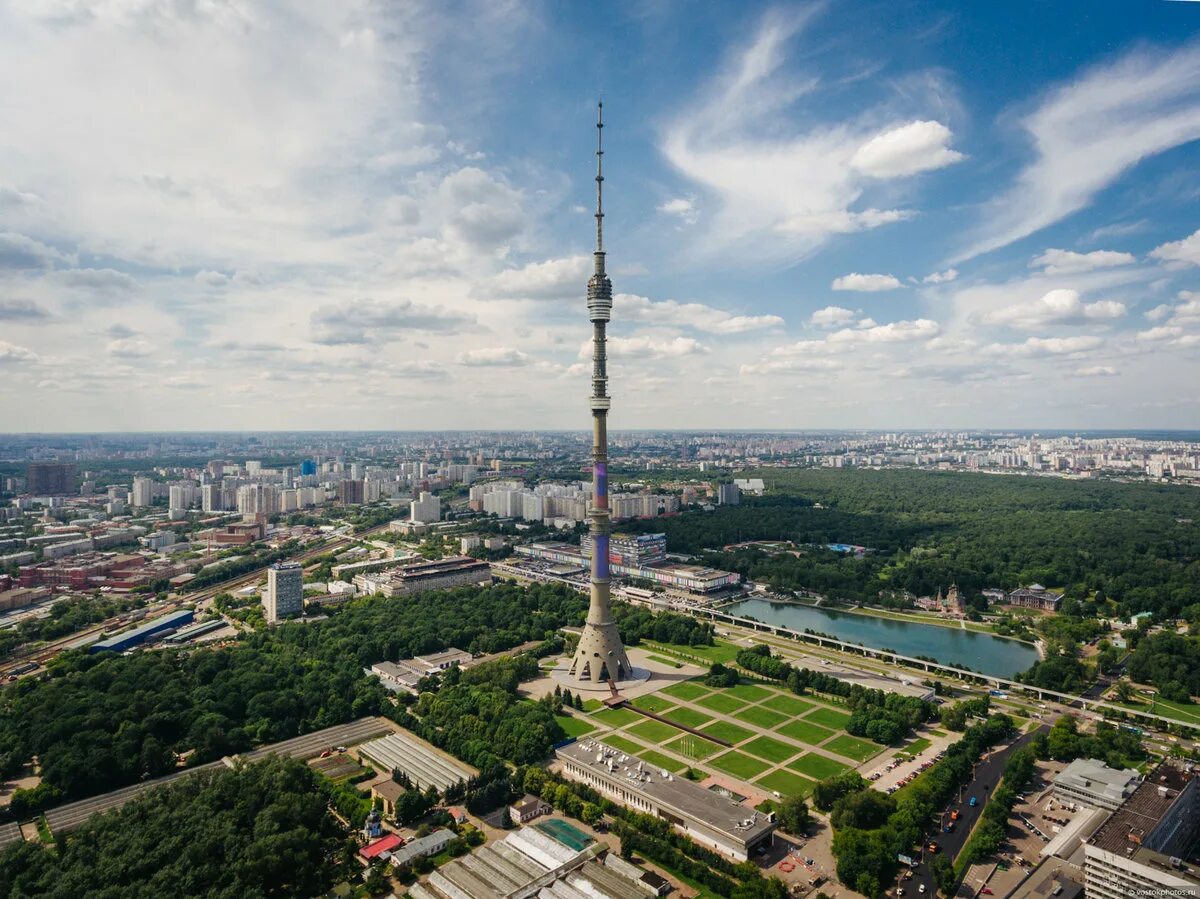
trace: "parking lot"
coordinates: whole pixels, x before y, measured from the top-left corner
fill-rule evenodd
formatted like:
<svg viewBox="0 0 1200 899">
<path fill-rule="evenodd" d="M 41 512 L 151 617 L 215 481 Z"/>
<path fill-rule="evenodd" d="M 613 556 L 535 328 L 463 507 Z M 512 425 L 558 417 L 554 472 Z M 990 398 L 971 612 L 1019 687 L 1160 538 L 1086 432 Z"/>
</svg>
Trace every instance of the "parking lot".
<svg viewBox="0 0 1200 899">
<path fill-rule="evenodd" d="M 930 745 L 912 757 L 902 761 L 896 759 L 896 753 L 877 758 L 862 766 L 859 771 L 876 789 L 886 793 L 890 793 L 932 765 L 942 754 L 947 746 L 954 742 L 956 736 L 926 733 L 922 735 L 930 741 Z"/>
</svg>

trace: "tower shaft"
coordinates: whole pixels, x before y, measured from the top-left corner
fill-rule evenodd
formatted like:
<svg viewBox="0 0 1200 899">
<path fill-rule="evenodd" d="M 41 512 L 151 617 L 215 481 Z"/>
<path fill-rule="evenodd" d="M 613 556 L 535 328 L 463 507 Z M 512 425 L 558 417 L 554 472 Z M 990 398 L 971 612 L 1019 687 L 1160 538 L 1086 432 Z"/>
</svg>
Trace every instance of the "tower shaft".
<svg viewBox="0 0 1200 899">
<path fill-rule="evenodd" d="M 603 125 L 601 104 L 597 120 L 596 221 L 596 242 L 594 254 L 594 271 L 587 285 L 587 306 L 593 329 L 593 364 L 590 403 L 593 422 L 593 501 L 589 513 L 591 553 L 590 603 L 584 630 L 570 667 L 569 676 L 580 682 L 619 681 L 631 676 L 632 672 L 611 608 L 609 548 L 611 529 L 608 489 L 607 415 L 611 402 L 608 392 L 606 341 L 606 326 L 611 317 L 612 286 L 605 270 L 605 253 L 603 243 Z"/>
</svg>

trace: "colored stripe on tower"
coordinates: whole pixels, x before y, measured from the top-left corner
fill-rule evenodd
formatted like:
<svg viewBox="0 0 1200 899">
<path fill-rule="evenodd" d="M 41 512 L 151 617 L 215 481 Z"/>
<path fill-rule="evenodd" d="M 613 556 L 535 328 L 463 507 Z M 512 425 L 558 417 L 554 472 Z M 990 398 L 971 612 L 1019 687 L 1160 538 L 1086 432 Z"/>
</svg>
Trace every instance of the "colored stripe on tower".
<svg viewBox="0 0 1200 899">
<path fill-rule="evenodd" d="M 597 578 L 608 579 L 610 574 L 609 563 L 609 534 L 596 534 L 593 540 L 593 573 Z"/>
<path fill-rule="evenodd" d="M 607 466 L 605 462 L 597 462 L 594 466 L 594 477 L 595 499 L 594 501 L 596 508 L 608 510 Z"/>
</svg>

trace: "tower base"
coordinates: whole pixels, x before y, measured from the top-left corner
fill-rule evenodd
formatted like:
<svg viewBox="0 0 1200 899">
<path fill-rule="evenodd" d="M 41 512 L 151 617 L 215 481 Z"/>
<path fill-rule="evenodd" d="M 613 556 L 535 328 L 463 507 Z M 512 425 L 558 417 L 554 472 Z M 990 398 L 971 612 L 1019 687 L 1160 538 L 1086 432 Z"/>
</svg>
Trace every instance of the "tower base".
<svg viewBox="0 0 1200 899">
<path fill-rule="evenodd" d="M 550 672 L 550 676 L 564 688 L 576 693 L 610 694 L 612 689 L 608 681 L 581 680 L 570 674 L 571 659 L 564 659 Z M 630 675 L 614 684 L 618 692 L 627 688 L 645 683 L 651 677 L 651 672 L 647 669 L 630 666 Z"/>
</svg>

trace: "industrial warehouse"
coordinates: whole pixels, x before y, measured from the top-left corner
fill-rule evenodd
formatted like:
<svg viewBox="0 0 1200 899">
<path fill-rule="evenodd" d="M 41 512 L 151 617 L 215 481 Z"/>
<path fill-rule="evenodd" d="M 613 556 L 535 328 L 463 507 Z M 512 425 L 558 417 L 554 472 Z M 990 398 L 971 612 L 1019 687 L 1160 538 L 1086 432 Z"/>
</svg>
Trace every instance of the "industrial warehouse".
<svg viewBox="0 0 1200 899">
<path fill-rule="evenodd" d="M 697 594 L 707 594 L 737 586 L 742 578 L 738 573 L 705 567 L 667 561 L 665 555 L 665 534 L 631 536 L 613 535 L 610 542 L 609 569 L 613 574 L 652 581 L 665 587 Z M 516 554 L 530 558 L 583 567 L 590 558 L 590 547 L 585 536 L 585 545 L 578 547 L 568 543 L 555 541 L 537 542 L 515 547 Z"/>
<path fill-rule="evenodd" d="M 771 846 L 776 825 L 773 815 L 761 813 L 740 804 L 724 795 L 663 771 L 596 741 L 587 740 L 558 748 L 555 753 L 567 778 L 587 784 L 601 793 L 636 811 L 665 819 L 698 843 L 740 860 L 746 860 L 759 849 Z"/>
</svg>

